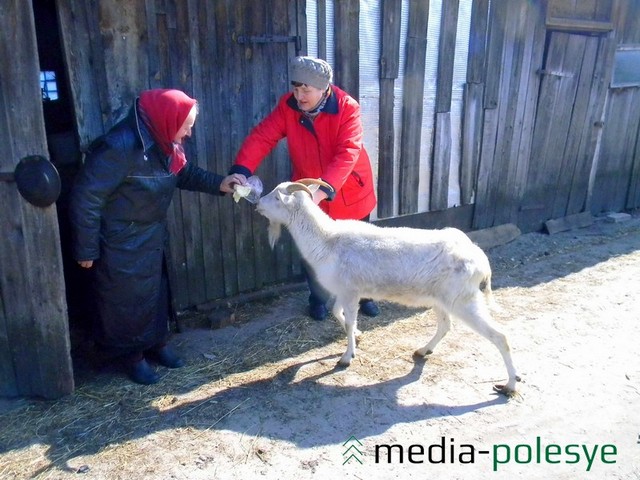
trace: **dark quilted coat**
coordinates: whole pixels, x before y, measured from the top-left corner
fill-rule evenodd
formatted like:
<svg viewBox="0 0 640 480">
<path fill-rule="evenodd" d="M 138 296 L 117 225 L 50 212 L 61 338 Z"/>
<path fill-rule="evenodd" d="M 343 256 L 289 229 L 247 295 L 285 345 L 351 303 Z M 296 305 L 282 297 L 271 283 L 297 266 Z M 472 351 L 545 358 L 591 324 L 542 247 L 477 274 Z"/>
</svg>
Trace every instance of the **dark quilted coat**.
<svg viewBox="0 0 640 480">
<path fill-rule="evenodd" d="M 70 217 L 74 238 L 74 259 L 79 260 L 93 260 L 95 302 L 97 311 L 96 340 L 102 346 L 120 354 L 134 353 L 164 342 L 168 336 L 169 294 L 165 262 L 168 245 L 167 213 L 175 188 L 218 194 L 223 177 L 202 169 L 188 162 L 177 176 L 169 173 L 167 156 L 156 146 L 144 123 L 139 120 L 137 108 L 132 108 L 128 116 L 92 144 L 84 165 L 76 179 L 70 202 Z"/>
</svg>

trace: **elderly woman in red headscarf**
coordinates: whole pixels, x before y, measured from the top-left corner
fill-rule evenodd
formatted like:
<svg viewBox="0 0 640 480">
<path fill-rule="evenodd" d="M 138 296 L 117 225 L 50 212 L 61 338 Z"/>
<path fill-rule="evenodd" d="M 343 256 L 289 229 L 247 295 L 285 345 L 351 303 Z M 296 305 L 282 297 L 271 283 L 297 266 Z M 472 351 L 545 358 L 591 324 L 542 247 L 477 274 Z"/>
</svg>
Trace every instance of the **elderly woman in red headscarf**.
<svg viewBox="0 0 640 480">
<path fill-rule="evenodd" d="M 169 368 L 179 368 L 185 363 L 167 346 L 171 308 L 166 262 L 168 247 L 167 212 L 174 190 L 178 188 L 218 195 L 232 193 L 234 184 L 245 184 L 244 175 L 233 174 L 226 177 L 204 170 L 187 161 L 183 147 L 183 139 L 190 136 L 197 116 L 197 101 L 180 91 L 156 89 L 142 92 L 127 116 L 92 144 L 84 165 L 77 177 L 71 196 L 70 215 L 74 237 L 74 257 L 82 267 L 93 269 L 96 310 L 94 335 L 97 346 L 105 353 L 123 360 L 130 379 L 142 384 L 156 383 L 161 378 L 147 360 Z"/>
</svg>

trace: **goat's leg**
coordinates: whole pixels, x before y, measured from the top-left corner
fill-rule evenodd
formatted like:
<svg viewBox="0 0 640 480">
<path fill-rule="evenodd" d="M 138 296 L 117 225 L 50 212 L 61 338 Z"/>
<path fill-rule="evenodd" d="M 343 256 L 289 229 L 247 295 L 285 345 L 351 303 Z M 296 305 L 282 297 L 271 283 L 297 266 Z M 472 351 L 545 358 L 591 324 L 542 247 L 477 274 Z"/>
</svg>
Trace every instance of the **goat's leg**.
<svg viewBox="0 0 640 480">
<path fill-rule="evenodd" d="M 344 310 L 342 306 L 337 306 L 337 300 L 332 307 L 332 312 L 334 316 L 344 331 L 347 332 L 347 328 L 345 322 L 345 317 Z M 356 339 L 356 343 L 358 343 L 361 332 L 357 327 L 357 325 L 354 325 L 354 334 Z"/>
<path fill-rule="evenodd" d="M 509 345 L 506 336 L 493 326 L 490 313 L 479 293 L 476 297 L 465 304 L 457 304 L 454 308 L 453 313 L 467 324 L 475 331 L 493 343 L 497 348 L 502 356 L 508 375 L 508 380 L 506 385 L 499 385 L 493 386 L 495 390 L 508 396 L 513 396 L 516 391 L 516 382 L 520 381 L 520 377 L 518 376 L 512 359 Z"/>
<path fill-rule="evenodd" d="M 338 365 L 346 367 L 350 365 L 352 360 L 355 356 L 356 350 L 356 333 L 360 333 L 357 329 L 357 314 L 359 306 L 357 299 L 356 300 L 343 302 L 336 300 L 333 309 L 333 313 L 341 324 L 343 325 L 346 333 L 347 341 L 347 349 L 339 361 Z"/>
<path fill-rule="evenodd" d="M 430 341 L 423 347 L 415 351 L 414 355 L 418 357 L 424 357 L 432 353 L 437 345 L 448 332 L 451 327 L 451 323 L 450 316 L 444 311 L 438 307 L 433 307 L 433 310 L 436 315 L 437 325 L 437 331 Z"/>
</svg>

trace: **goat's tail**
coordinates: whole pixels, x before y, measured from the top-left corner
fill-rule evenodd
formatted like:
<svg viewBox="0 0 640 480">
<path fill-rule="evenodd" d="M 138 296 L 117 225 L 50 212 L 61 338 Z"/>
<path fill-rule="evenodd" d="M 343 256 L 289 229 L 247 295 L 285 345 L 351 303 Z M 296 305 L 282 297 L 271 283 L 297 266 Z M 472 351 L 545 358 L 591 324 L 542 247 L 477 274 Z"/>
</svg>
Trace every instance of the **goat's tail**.
<svg viewBox="0 0 640 480">
<path fill-rule="evenodd" d="M 492 274 L 490 269 L 489 271 L 485 273 L 480 283 L 479 287 L 480 291 L 484 294 L 488 307 L 495 312 L 503 311 L 500 306 L 496 301 L 492 291 L 491 280 Z"/>
<path fill-rule="evenodd" d="M 490 269 L 488 272 L 485 272 L 479 286 L 480 291 L 484 294 L 487 304 L 490 308 L 499 311 L 500 307 L 496 302 L 492 290 L 491 282 L 492 274 Z"/>
<path fill-rule="evenodd" d="M 491 271 L 487 271 L 489 272 L 485 272 L 479 286 L 480 289 L 484 294 L 487 299 L 488 300 L 492 298 L 491 275 L 492 277 Z"/>
</svg>

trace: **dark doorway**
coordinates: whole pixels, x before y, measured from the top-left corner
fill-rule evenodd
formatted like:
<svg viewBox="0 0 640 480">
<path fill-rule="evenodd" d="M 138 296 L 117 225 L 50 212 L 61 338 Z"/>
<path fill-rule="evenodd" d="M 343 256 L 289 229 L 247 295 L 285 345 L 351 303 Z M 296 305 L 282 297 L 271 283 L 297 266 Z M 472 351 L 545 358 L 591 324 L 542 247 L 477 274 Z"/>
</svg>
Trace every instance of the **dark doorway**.
<svg viewBox="0 0 640 480">
<path fill-rule="evenodd" d="M 68 209 L 69 193 L 76 174 L 81 165 L 82 160 L 77 135 L 76 123 L 62 48 L 56 4 L 53 0 L 33 0 L 33 5 L 40 69 L 40 82 L 46 133 L 50 159 L 58 170 L 62 183 L 61 195 L 56 203 L 57 208 L 70 328 L 83 331 L 91 319 L 89 306 L 90 294 L 88 290 L 89 281 L 88 274 L 73 260 L 71 250 L 71 231 L 68 218 Z"/>
</svg>

